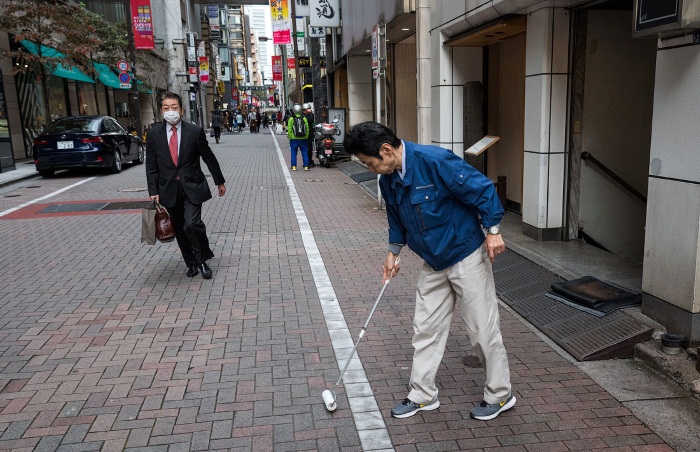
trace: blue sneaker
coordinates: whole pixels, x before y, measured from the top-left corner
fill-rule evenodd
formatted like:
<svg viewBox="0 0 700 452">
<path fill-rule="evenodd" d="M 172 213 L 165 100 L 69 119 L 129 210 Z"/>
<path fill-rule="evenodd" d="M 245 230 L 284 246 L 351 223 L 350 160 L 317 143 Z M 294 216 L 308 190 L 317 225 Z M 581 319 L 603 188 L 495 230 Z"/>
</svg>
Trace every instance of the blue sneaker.
<svg viewBox="0 0 700 452">
<path fill-rule="evenodd" d="M 513 407 L 516 402 L 516 398 L 512 395 L 502 402 L 494 404 L 489 404 L 484 401 L 481 402 L 479 406 L 473 408 L 470 413 L 471 418 L 482 420 L 490 420 L 496 418 L 500 413 Z"/>
<path fill-rule="evenodd" d="M 391 411 L 392 416 L 396 418 L 404 418 L 411 417 L 419 411 L 428 410 L 434 410 L 438 408 L 440 404 L 438 400 L 436 399 L 432 402 L 428 404 L 418 404 L 407 398 L 402 401 L 403 402 L 397 404 Z"/>
</svg>

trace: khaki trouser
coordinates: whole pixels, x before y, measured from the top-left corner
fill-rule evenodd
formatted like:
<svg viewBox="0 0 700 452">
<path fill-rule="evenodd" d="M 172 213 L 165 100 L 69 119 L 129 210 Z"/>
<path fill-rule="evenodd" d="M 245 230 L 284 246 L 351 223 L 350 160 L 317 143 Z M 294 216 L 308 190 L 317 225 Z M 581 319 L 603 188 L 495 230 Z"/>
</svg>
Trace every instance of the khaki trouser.
<svg viewBox="0 0 700 452">
<path fill-rule="evenodd" d="M 483 245 L 466 258 L 446 270 L 435 271 L 425 262 L 417 283 L 413 345 L 415 349 L 410 384 L 411 390 L 407 398 L 416 403 L 429 403 L 437 397 L 438 390 L 435 384 L 435 378 L 443 356 L 455 306 L 459 308 L 467 327 L 469 339 L 485 369 L 486 377 L 483 400 L 490 404 L 505 400 L 511 393 L 511 388 L 508 361 L 499 326 L 498 306 L 491 263 L 486 249 Z"/>
</svg>

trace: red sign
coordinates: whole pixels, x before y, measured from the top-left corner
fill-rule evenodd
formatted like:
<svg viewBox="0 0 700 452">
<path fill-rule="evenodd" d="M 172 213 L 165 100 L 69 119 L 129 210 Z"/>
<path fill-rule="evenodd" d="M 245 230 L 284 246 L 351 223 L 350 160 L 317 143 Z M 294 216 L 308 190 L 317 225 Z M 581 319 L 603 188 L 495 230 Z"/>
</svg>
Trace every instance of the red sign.
<svg viewBox="0 0 700 452">
<path fill-rule="evenodd" d="M 233 87 L 232 90 L 232 100 L 238 101 L 239 100 L 238 89 L 237 87 Z"/>
<path fill-rule="evenodd" d="M 272 56 L 272 63 L 273 81 L 282 81 L 283 79 L 282 68 L 282 56 Z"/>
<path fill-rule="evenodd" d="M 287 58 L 287 65 L 288 69 L 295 69 L 296 67 L 296 58 Z"/>
<path fill-rule="evenodd" d="M 131 0 L 131 14 L 135 48 L 138 49 L 146 49 L 150 50 L 154 49 L 154 39 L 151 8 L 150 0 Z"/>
</svg>

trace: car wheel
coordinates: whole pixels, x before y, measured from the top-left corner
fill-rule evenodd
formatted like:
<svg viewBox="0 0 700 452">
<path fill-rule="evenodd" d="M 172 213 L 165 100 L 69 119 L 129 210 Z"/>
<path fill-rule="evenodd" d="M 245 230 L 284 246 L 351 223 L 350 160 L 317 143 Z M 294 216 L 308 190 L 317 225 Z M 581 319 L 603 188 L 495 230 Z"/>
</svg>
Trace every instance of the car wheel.
<svg viewBox="0 0 700 452">
<path fill-rule="evenodd" d="M 113 164 L 111 168 L 112 173 L 116 174 L 121 172 L 122 171 L 122 167 L 121 156 L 118 150 L 114 152 L 113 160 Z"/>
<path fill-rule="evenodd" d="M 145 149 L 143 145 L 139 145 L 138 157 L 135 160 L 131 161 L 135 164 L 143 164 L 145 160 Z"/>
<path fill-rule="evenodd" d="M 50 178 L 54 176 L 54 170 L 39 170 L 40 175 L 44 178 Z"/>
</svg>

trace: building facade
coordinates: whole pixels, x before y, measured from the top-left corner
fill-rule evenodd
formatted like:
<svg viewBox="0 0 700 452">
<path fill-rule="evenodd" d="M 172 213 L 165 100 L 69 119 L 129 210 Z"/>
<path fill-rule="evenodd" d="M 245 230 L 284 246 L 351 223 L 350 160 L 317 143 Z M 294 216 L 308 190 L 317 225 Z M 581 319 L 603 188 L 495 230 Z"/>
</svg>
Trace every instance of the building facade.
<svg viewBox="0 0 700 452">
<path fill-rule="evenodd" d="M 391 126 L 400 138 L 443 146 L 459 155 L 486 134 L 501 138 L 483 154 L 464 158 L 491 178 L 507 179 L 506 209 L 521 218 L 523 234 L 539 241 L 583 240 L 643 266 L 643 313 L 697 344 L 700 340 L 700 155 L 693 149 L 700 138 L 696 120 L 700 77 L 700 20 L 697 2 L 682 2 L 674 23 L 658 29 L 648 13 L 637 9 L 643 2 L 630 0 L 584 1 L 499 0 L 354 2 L 341 0 L 342 29 L 333 31 L 326 49 L 330 57 L 328 79 L 333 106 L 347 109 L 348 125 L 373 119 Z M 371 31 L 376 25 L 378 54 L 373 60 Z"/>
</svg>

